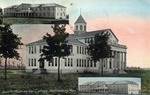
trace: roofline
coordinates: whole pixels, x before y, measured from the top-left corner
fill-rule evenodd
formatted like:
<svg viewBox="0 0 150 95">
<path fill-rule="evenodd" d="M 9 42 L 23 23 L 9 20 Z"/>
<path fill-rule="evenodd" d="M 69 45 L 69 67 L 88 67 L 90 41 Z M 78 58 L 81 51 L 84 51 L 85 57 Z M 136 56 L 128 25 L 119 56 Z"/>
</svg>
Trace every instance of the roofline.
<svg viewBox="0 0 150 95">
<path fill-rule="evenodd" d="M 109 30 L 110 30 L 113 35 L 114 35 L 117 40 L 118 41 L 119 41 L 115 34 L 113 32 L 110 28 L 106 29 L 103 29 L 99 30 L 89 31 L 86 33 L 91 32 L 101 31 L 104 30 L 102 31 Z"/>
<path fill-rule="evenodd" d="M 36 4 L 39 5 L 38 8 L 40 5 L 51 4 L 55 4 L 54 7 L 56 6 L 57 7 L 58 6 L 66 8 L 68 7 L 55 3 L 46 3 L 42 4 Z M 35 4 L 27 3 L 21 3 L 21 4 L 9 6 L 10 7 L 6 7 L 3 9 L 8 8 L 13 8 L 13 6 L 16 6 L 17 9 L 20 5 L 24 4 L 28 4 L 32 6 L 33 5 Z"/>
</svg>

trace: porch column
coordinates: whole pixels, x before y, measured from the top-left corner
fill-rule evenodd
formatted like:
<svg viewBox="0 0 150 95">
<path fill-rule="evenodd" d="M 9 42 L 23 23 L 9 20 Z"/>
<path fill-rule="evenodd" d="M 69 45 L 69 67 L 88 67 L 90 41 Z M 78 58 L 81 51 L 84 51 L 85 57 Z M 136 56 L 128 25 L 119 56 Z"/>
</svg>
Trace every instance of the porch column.
<svg viewBox="0 0 150 95">
<path fill-rule="evenodd" d="M 123 52 L 121 52 L 121 70 L 124 70 L 124 66 L 123 59 Z"/>
<path fill-rule="evenodd" d="M 121 70 L 122 65 L 122 61 L 121 52 L 119 50 L 118 54 L 118 58 L 119 56 L 118 61 L 118 69 Z"/>
<path fill-rule="evenodd" d="M 117 67 L 117 51 L 114 51 L 114 68 L 116 71 Z"/>
<path fill-rule="evenodd" d="M 124 69 L 126 69 L 126 52 L 124 52 Z"/>
<path fill-rule="evenodd" d="M 110 58 L 111 66 L 112 71 L 114 68 L 114 63 L 112 59 L 113 57 L 114 59 L 114 51 L 112 49 L 111 53 L 112 57 Z"/>
</svg>

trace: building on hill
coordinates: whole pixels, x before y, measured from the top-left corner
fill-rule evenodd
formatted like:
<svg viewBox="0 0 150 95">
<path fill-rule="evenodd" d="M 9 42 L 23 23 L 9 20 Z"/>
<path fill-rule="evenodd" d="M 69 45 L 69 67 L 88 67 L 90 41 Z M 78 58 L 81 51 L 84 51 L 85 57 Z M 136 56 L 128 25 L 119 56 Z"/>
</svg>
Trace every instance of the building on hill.
<svg viewBox="0 0 150 95">
<path fill-rule="evenodd" d="M 87 71 L 90 72 L 99 72 L 101 68 L 101 64 L 100 64 L 102 61 L 95 63 L 93 62 L 88 54 L 87 49 L 88 44 L 90 41 L 90 40 L 94 39 L 95 34 L 102 32 L 110 32 L 109 43 L 111 47 L 111 51 L 114 56 L 113 58 L 108 58 L 104 59 L 104 63 L 103 67 L 104 69 L 104 73 L 112 73 L 118 71 L 123 74 L 126 67 L 126 59 L 127 47 L 118 43 L 119 41 L 118 39 L 112 31 L 111 29 L 107 29 L 91 31 L 86 32 L 86 23 L 81 14 L 75 23 L 75 25 L 74 34 L 72 34 L 67 38 L 68 40 L 68 44 L 72 46 L 70 56 L 63 58 L 61 58 L 61 64 L 60 69 L 61 73 L 75 73 Z M 40 40 L 27 44 L 26 47 L 26 52 L 27 56 L 26 65 L 26 71 L 29 72 L 33 72 L 41 68 L 43 68 L 47 70 L 47 72 L 52 73 L 57 73 L 58 63 L 58 58 L 56 57 L 53 58 L 53 62 L 50 63 L 45 61 L 44 64 L 40 63 L 39 62 L 40 54 L 42 53 L 41 50 L 44 45 L 46 45 L 46 41 L 42 40 Z"/>
<path fill-rule="evenodd" d="M 23 3 L 19 5 L 15 5 L 8 7 L 4 8 L 4 16 L 7 17 L 28 17 L 43 18 L 47 18 L 62 19 L 66 19 L 67 15 L 66 14 L 66 7 L 55 3 L 43 4 L 35 4 Z"/>
<path fill-rule="evenodd" d="M 107 83 L 104 81 L 98 81 L 94 82 L 87 82 L 79 85 L 79 89 L 78 87 L 79 93 L 99 93 L 103 94 L 101 93 L 110 94 L 116 94 L 131 95 L 139 95 L 140 93 L 140 91 L 139 84 L 136 83 L 132 81 L 117 81 L 110 84 L 111 83 Z"/>
</svg>

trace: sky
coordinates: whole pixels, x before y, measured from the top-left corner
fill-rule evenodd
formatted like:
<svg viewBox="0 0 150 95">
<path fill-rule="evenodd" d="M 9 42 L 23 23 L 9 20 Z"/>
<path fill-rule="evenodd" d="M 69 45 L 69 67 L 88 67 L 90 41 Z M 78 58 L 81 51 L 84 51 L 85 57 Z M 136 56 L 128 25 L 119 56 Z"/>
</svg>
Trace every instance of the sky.
<svg viewBox="0 0 150 95">
<path fill-rule="evenodd" d="M 80 14 L 81 14 L 87 23 L 87 31 L 99 30 L 104 29 L 111 29 L 117 37 L 119 39 L 119 43 L 127 46 L 128 47 L 127 52 L 127 66 L 144 67 L 150 67 L 150 39 L 149 41 L 150 33 L 150 0 L 1 0 L 0 3 L 0 7 L 3 8 L 13 5 L 24 3 L 38 4 L 45 3 L 55 3 L 63 5 L 67 7 L 67 14 L 69 14 L 69 20 L 70 24 L 66 27 L 68 32 L 71 34 L 73 33 L 74 22 L 76 21 Z M 48 32 L 52 33 L 51 25 L 44 25 L 40 24 L 36 25 L 23 24 L 21 25 L 12 25 L 13 31 L 18 34 L 22 37 L 22 40 L 25 44 L 31 42 L 41 39 L 43 35 Z"/>
</svg>

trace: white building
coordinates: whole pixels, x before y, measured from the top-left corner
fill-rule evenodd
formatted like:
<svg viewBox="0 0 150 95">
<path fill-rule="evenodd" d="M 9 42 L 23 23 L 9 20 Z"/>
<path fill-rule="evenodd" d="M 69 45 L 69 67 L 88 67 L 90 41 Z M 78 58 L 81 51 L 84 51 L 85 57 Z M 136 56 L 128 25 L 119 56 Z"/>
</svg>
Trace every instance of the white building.
<svg viewBox="0 0 150 95">
<path fill-rule="evenodd" d="M 140 92 L 139 85 L 137 83 L 130 81 L 118 81 L 111 84 L 108 84 L 109 90 L 110 88 L 110 93 L 115 94 L 140 94 Z"/>
<path fill-rule="evenodd" d="M 64 19 L 66 19 L 66 7 L 55 3 L 43 4 L 33 4 L 23 3 L 19 5 L 15 5 L 5 8 L 4 9 L 4 16 L 7 17 L 31 17 L 44 18 L 48 18 L 61 19 L 59 18 Z"/>
<path fill-rule="evenodd" d="M 106 83 L 103 81 L 98 81 L 96 82 L 89 82 L 79 85 L 79 92 L 87 93 L 91 93 L 95 92 L 100 93 L 109 93 L 109 88 L 108 88 Z"/>
<path fill-rule="evenodd" d="M 117 42 L 119 41 L 111 29 L 107 29 L 101 30 L 91 31 L 87 32 L 86 29 L 86 23 L 81 14 L 75 23 L 75 25 L 74 34 L 69 36 L 68 39 L 68 45 L 69 43 L 72 47 L 71 51 L 71 55 L 62 59 L 61 57 L 61 64 L 60 69 L 62 73 L 74 73 L 87 71 L 92 72 L 100 72 L 101 66 L 101 61 L 96 63 L 93 62 L 87 52 L 87 48 L 89 41 L 93 39 L 95 34 L 102 32 L 106 32 L 106 31 L 110 33 L 110 36 L 109 43 L 111 47 L 111 51 L 114 56 L 113 58 L 108 58 L 104 59 L 104 63 L 103 67 L 104 69 L 104 73 L 112 73 L 116 71 L 122 72 L 125 70 L 126 66 L 126 51 L 127 47 L 125 45 L 121 45 Z M 47 70 L 47 72 L 52 73 L 57 73 L 58 63 L 58 58 L 56 57 L 53 58 L 53 62 L 51 63 L 45 61 L 44 64 L 40 63 L 39 62 L 40 54 L 42 53 L 41 50 L 44 45 L 46 45 L 46 41 L 42 40 L 40 40 L 35 42 L 27 44 L 26 47 L 27 60 L 26 63 L 26 71 L 28 72 L 32 72 L 41 68 L 43 68 Z"/>
<path fill-rule="evenodd" d="M 78 89 L 80 93 L 102 93 L 117 94 L 122 94 L 127 95 L 131 94 L 133 95 L 140 94 L 140 91 L 139 84 L 136 83 L 132 81 L 118 81 L 111 84 L 109 84 L 103 81 L 98 81 L 94 82 L 89 82 L 81 84 Z"/>
</svg>

